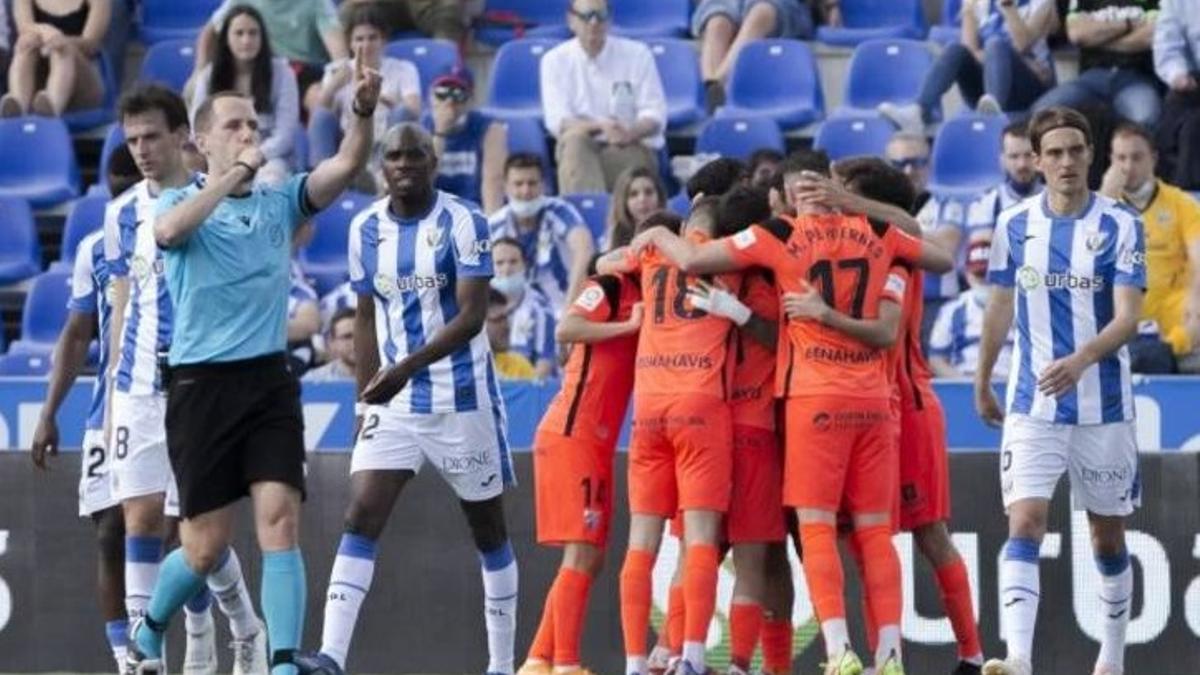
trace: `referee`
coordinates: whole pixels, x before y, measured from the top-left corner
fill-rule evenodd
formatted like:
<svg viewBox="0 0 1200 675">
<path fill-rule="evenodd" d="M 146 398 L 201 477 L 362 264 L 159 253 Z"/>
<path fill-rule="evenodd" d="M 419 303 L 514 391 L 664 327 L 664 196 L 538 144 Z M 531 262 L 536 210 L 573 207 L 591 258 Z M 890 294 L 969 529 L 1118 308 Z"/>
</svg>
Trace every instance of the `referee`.
<svg viewBox="0 0 1200 675">
<path fill-rule="evenodd" d="M 353 110 L 357 117 L 336 155 L 306 174 L 298 174 L 277 188 L 253 185 L 254 176 L 265 161 L 259 146 L 258 121 L 252 100 L 234 92 L 213 93 L 198 109 L 195 120 L 196 143 L 208 163 L 209 175 L 181 188 L 163 192 L 158 204 L 154 235 L 164 254 L 167 282 L 176 313 L 170 355 L 166 423 L 168 447 L 180 494 L 182 547 L 165 558 L 146 616 L 134 625 L 127 673 L 162 673 L 161 640 L 169 619 L 205 582 L 205 575 L 223 560 L 231 543 L 235 503 L 246 494 L 252 497 L 258 541 L 263 552 L 262 609 L 267 624 L 273 675 L 294 675 L 291 655 L 300 642 L 305 612 L 305 570 L 298 544 L 299 509 L 304 487 L 304 447 L 299 385 L 288 369 L 286 354 L 286 314 L 292 229 L 334 200 L 364 166 L 372 144 L 373 114 L 380 94 L 380 74 L 365 67 L 360 53 L 355 61 Z"/>
</svg>

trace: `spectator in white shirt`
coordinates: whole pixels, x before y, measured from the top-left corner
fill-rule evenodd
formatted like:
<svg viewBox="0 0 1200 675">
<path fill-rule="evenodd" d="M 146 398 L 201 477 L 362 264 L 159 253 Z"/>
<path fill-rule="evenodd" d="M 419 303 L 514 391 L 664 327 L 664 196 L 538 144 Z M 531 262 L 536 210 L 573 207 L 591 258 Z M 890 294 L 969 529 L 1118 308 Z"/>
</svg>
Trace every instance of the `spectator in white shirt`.
<svg viewBox="0 0 1200 675">
<path fill-rule="evenodd" d="M 979 347 L 983 326 L 983 320 L 989 289 L 986 278 L 990 249 L 990 238 L 977 240 L 969 244 L 965 269 L 969 288 L 961 293 L 958 298 L 942 306 L 937 316 L 930 336 L 929 351 L 929 363 L 936 377 L 963 379 L 973 377 L 977 368 Z M 1012 347 L 1012 330 L 1002 348 L 994 372 L 1001 377 L 1008 373 Z"/>
<path fill-rule="evenodd" d="M 968 240 L 987 235 L 989 239 L 1001 212 L 1031 196 L 1041 193 L 1043 185 L 1034 163 L 1034 156 L 1026 122 L 1018 121 L 1010 124 L 1003 130 L 1001 138 L 1001 163 L 1005 174 L 1004 182 L 990 190 L 969 206 L 967 211 L 966 232 Z"/>
<path fill-rule="evenodd" d="M 611 190 L 619 173 L 628 167 L 642 166 L 658 170 L 657 152 L 665 143 L 666 104 L 662 86 L 652 54 L 645 44 L 607 34 L 611 15 L 606 0 L 572 0 L 568 8 L 568 24 L 576 37 L 555 47 L 546 53 L 540 64 L 541 92 L 545 126 L 557 140 L 558 183 L 561 193 L 604 192 Z"/>
<path fill-rule="evenodd" d="M 326 333 L 326 348 L 330 361 L 305 373 L 301 380 L 308 382 L 354 381 L 356 373 L 356 364 L 354 348 L 355 309 L 343 308 L 333 315 Z"/>
<path fill-rule="evenodd" d="M 1160 0 L 1159 13 L 1155 26 L 1153 49 L 1155 70 L 1160 80 L 1169 87 L 1163 106 L 1163 113 L 1157 126 L 1156 143 L 1159 153 L 1157 172 L 1166 181 L 1186 190 L 1200 190 L 1200 3 L 1195 0 Z"/>
<path fill-rule="evenodd" d="M 564 306 L 572 300 L 586 276 L 588 264 L 595 250 L 592 234 L 584 219 L 569 201 L 544 195 L 544 185 L 540 157 L 529 153 L 518 153 L 507 157 L 504 173 L 507 204 L 489 217 L 491 239 L 511 238 L 519 242 L 526 260 L 530 262 L 529 279 L 540 287 L 548 297 L 555 317 L 559 317 Z"/>
<path fill-rule="evenodd" d="M 555 338 L 555 321 L 548 299 L 536 284 L 529 282 L 526 261 L 519 242 L 514 239 L 505 237 L 496 240 L 492 246 L 492 256 L 495 275 L 491 280 L 491 287 L 505 296 L 509 328 L 508 349 L 525 357 L 534 367 L 534 379 L 540 380 L 553 375 L 557 367 L 557 354 Z"/>
</svg>

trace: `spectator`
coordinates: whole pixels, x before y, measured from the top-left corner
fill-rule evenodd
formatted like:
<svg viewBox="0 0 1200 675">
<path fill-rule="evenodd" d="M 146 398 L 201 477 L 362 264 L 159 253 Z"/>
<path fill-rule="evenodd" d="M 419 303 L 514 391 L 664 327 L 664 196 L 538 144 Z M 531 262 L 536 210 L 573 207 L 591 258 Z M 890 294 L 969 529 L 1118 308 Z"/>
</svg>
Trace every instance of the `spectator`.
<svg viewBox="0 0 1200 675">
<path fill-rule="evenodd" d="M 326 332 L 326 348 L 330 361 L 305 373 L 302 379 L 306 382 L 354 381 L 356 374 L 356 359 L 354 347 L 355 310 L 346 308 L 335 313 Z"/>
<path fill-rule="evenodd" d="M 474 81 L 471 72 L 463 67 L 457 67 L 450 72 L 440 76 L 431 83 L 431 114 L 424 119 L 424 125 L 432 132 L 438 160 L 436 187 L 481 205 L 485 214 L 489 214 L 502 207 L 504 190 L 504 168 L 507 157 L 507 131 L 505 125 L 471 108 Z"/>
<path fill-rule="evenodd" d="M 657 151 L 665 146 L 666 102 L 654 59 L 648 47 L 637 41 L 607 35 L 611 16 L 606 0 L 569 0 L 567 21 L 576 38 L 555 46 L 545 54 L 540 65 L 541 94 L 545 126 L 557 140 L 558 185 L 561 193 L 604 192 L 613 190 L 618 174 L 628 167 L 643 167 L 658 171 Z"/>
<path fill-rule="evenodd" d="M 270 36 L 261 14 L 251 5 L 239 5 L 227 12 L 221 26 L 213 60 L 197 74 L 190 109 L 193 116 L 211 92 L 236 91 L 252 100 L 258 117 L 259 133 L 262 138 L 260 148 L 267 161 L 258 171 L 255 180 L 258 184 L 281 185 L 290 174 L 295 135 L 300 127 L 299 102 L 295 75 L 285 59 L 273 57 Z"/>
<path fill-rule="evenodd" d="M 913 212 L 926 236 L 957 257 L 962 252 L 965 209 L 960 202 L 934 196 L 926 190 L 929 169 L 930 147 L 924 135 L 901 131 L 894 135 L 886 147 L 885 155 L 888 162 L 905 173 L 918 196 Z M 924 280 L 924 307 L 921 330 L 921 345 L 928 345 L 929 332 L 941 306 L 957 297 L 961 291 L 957 272 L 938 275 L 927 273 Z"/>
<path fill-rule="evenodd" d="M 218 34 L 227 14 L 237 5 L 249 5 L 258 10 L 265 22 L 265 32 L 273 36 L 275 53 L 289 61 L 295 71 L 298 87 L 305 110 L 315 109 L 325 63 L 349 57 L 333 0 L 223 0 L 197 38 L 195 72 L 201 71 L 213 58 L 218 40 Z"/>
<path fill-rule="evenodd" d="M 1140 127 L 1127 123 L 1116 128 L 1111 143 L 1110 165 L 1100 191 L 1109 197 L 1121 200 L 1140 212 L 1145 227 L 1147 287 L 1143 308 L 1143 319 L 1154 323 L 1149 331 L 1138 332 L 1157 334 L 1175 356 L 1180 372 L 1200 373 L 1200 205 L 1185 192 L 1154 176 L 1156 156 L 1150 133 Z M 1130 344 L 1134 361 L 1145 360 L 1147 349 L 1153 350 L 1155 341 L 1142 339 Z M 1169 372 L 1174 369 L 1159 367 L 1154 372 Z M 1136 369 L 1148 373 L 1145 367 Z"/>
<path fill-rule="evenodd" d="M 1071 0 L 1065 21 L 1067 38 L 1080 49 L 1079 64 L 1080 72 L 1077 78 L 1057 86 L 1038 99 L 1032 108 L 1036 111 L 1056 106 L 1079 109 L 1111 107 L 1117 115 L 1147 127 L 1153 126 L 1159 118 L 1161 106 L 1151 51 L 1159 0 Z"/>
<path fill-rule="evenodd" d="M 811 39 L 814 30 L 812 12 L 804 0 L 700 0 L 692 16 L 691 31 L 700 42 L 700 68 L 705 87 L 706 108 L 710 114 L 725 101 L 724 85 L 732 70 L 742 46 L 757 39 L 771 37 Z"/>
<path fill-rule="evenodd" d="M 720 196 L 727 192 L 735 186 L 746 182 L 751 175 L 747 164 L 738 159 L 729 157 L 719 157 L 702 165 L 687 181 L 685 188 L 685 192 L 689 200 L 693 200 L 699 195 Z"/>
<path fill-rule="evenodd" d="M 0 72 L 8 74 L 12 53 L 11 32 L 8 15 L 7 2 L 0 2 Z M 7 77 L 0 78 L 0 93 L 6 93 L 8 88 Z"/>
<path fill-rule="evenodd" d="M 317 294 L 305 279 L 298 264 L 293 262 L 291 272 L 291 285 L 288 298 L 287 343 L 292 372 L 300 376 L 316 363 L 316 351 L 313 339 L 320 331 L 320 317 Z"/>
<path fill-rule="evenodd" d="M 327 334 L 332 328 L 332 319 L 340 311 L 344 309 L 354 310 L 357 306 L 357 294 L 352 288 L 349 281 L 345 281 L 320 298 L 319 309 L 323 329 Z"/>
<path fill-rule="evenodd" d="M 534 367 L 525 356 L 510 349 L 511 332 L 508 309 L 508 300 L 504 294 L 492 288 L 489 292 L 489 299 L 486 322 L 486 330 L 497 372 L 500 378 L 506 380 L 533 380 L 537 376 Z"/>
<path fill-rule="evenodd" d="M 601 252 L 613 247 L 613 242 L 631 240 L 638 224 L 650 215 L 665 208 L 667 204 L 666 191 L 656 172 L 648 167 L 632 167 L 619 174 L 610 199 L 604 235 L 599 245 Z"/>
<path fill-rule="evenodd" d="M 521 354 L 534 366 L 536 380 L 544 379 L 555 372 L 557 364 L 555 336 L 555 318 L 550 301 L 537 284 L 530 281 L 527 269 L 528 265 L 520 243 L 513 238 L 502 237 L 492 243 L 492 253 L 495 276 L 491 280 L 492 288 L 501 292 L 507 299 L 507 311 L 510 330 L 509 349 Z"/>
<path fill-rule="evenodd" d="M 571 202 L 545 195 L 541 160 L 536 154 L 520 153 L 508 156 L 504 171 L 505 190 L 508 203 L 489 217 L 489 227 L 492 239 L 511 238 L 519 243 L 526 261 L 530 261 L 529 279 L 540 287 L 549 300 L 555 317 L 560 317 L 565 305 L 573 300 L 587 275 L 587 266 L 596 249 L 590 229 Z"/>
<path fill-rule="evenodd" d="M 98 59 L 111 17 L 111 0 L 86 0 L 76 3 L 71 0 L 13 0 L 13 12 L 17 34 L 12 62 L 7 71 L 8 91 L 0 100 L 0 117 L 13 117 L 31 113 L 55 118 L 70 109 L 98 107 L 103 101 L 105 90 Z"/>
<path fill-rule="evenodd" d="M 427 36 L 449 40 L 458 44 L 464 44 L 467 36 L 467 8 L 464 0 L 346 0 L 342 6 L 342 12 L 353 12 L 355 8 L 362 6 L 375 6 L 384 21 L 385 34 L 390 35 L 401 32 L 415 31 Z"/>
<path fill-rule="evenodd" d="M 1035 164 L 1035 159 L 1026 122 L 1014 122 L 1004 128 L 1001 138 L 1001 161 L 1005 175 L 1004 182 L 989 191 L 969 206 L 967 210 L 966 232 L 969 240 L 985 235 L 989 240 L 1001 212 L 1029 197 L 1040 193 L 1043 185 Z"/>
<path fill-rule="evenodd" d="M 1158 174 L 1184 190 L 1200 190 L 1200 29 L 1200 3 L 1193 0 L 1161 0 L 1161 8 L 1156 24 L 1153 51 L 1157 76 L 1171 89 L 1165 98 L 1163 113 L 1157 128 L 1157 140 L 1159 152 Z"/>
<path fill-rule="evenodd" d="M 983 326 L 984 311 L 990 290 L 986 280 L 990 251 L 990 234 L 988 238 L 974 241 L 968 246 L 965 269 L 968 288 L 955 299 L 940 308 L 930 335 L 929 350 L 929 363 L 936 377 L 962 379 L 972 378 L 977 370 L 979 347 Z M 1011 327 L 1009 335 L 1001 349 L 994 372 L 999 377 L 1007 377 L 1013 343 Z"/>
<path fill-rule="evenodd" d="M 749 179 L 752 185 L 766 190 L 773 184 L 785 157 L 776 150 L 763 148 L 751 153 L 748 163 Z"/>
<path fill-rule="evenodd" d="M 1025 111 L 1055 83 L 1055 73 L 1047 37 L 1058 29 L 1058 16 L 1054 0 L 965 0 L 962 13 L 961 42 L 946 46 L 926 76 L 916 103 L 901 105 L 885 102 L 879 106 L 880 112 L 908 131 L 922 131 L 946 92 L 956 83 L 967 106 L 983 113 L 994 114 L 1004 111 Z"/>
</svg>

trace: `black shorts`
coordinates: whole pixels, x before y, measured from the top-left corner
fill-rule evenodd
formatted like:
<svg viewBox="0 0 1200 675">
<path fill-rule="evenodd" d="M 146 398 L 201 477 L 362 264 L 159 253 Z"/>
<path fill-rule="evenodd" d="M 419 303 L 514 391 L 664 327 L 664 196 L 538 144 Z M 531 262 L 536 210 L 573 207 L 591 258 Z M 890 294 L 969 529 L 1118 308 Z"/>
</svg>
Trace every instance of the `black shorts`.
<svg viewBox="0 0 1200 675">
<path fill-rule="evenodd" d="M 239 361 L 175 366 L 170 369 L 166 418 L 168 452 L 178 486 L 182 518 L 191 518 L 217 509 L 248 495 L 251 484 L 266 481 L 286 483 L 304 493 L 304 468 L 305 454 L 299 384 L 288 368 L 286 355 L 280 353 Z"/>
</svg>

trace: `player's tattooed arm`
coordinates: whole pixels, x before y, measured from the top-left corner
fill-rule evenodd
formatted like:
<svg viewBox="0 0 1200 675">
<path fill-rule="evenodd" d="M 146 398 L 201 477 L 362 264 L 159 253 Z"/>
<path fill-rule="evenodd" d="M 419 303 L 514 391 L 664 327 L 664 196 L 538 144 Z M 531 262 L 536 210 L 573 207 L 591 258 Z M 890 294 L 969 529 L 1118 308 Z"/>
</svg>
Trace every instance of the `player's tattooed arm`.
<svg viewBox="0 0 1200 675">
<path fill-rule="evenodd" d="M 783 308 L 789 320 L 813 320 L 853 337 L 872 347 L 879 348 L 888 348 L 894 345 L 898 336 L 901 319 L 901 304 L 885 298 L 879 305 L 879 317 L 872 319 L 860 319 L 851 317 L 827 305 L 817 290 L 810 287 L 799 293 L 786 293 L 783 297 Z"/>
<path fill-rule="evenodd" d="M 613 249 L 599 257 L 596 262 L 596 271 L 600 274 L 624 274 L 636 271 L 640 265 L 630 246 L 626 246 Z"/>
<path fill-rule="evenodd" d="M 55 345 L 46 398 L 32 440 L 31 457 L 35 465 L 43 469 L 48 468 L 45 456 L 57 454 L 59 441 L 56 414 L 69 391 L 86 362 L 90 343 L 96 332 L 96 319 L 94 313 L 71 311 L 68 316 L 68 320 Z"/>
<path fill-rule="evenodd" d="M 654 226 L 636 235 L 630 247 L 639 252 L 648 247 L 655 248 L 687 274 L 711 274 L 736 271 L 744 267 L 734 260 L 723 238 L 697 243 L 675 234 L 665 227 Z"/>
<path fill-rule="evenodd" d="M 555 334 L 556 340 L 562 343 L 593 343 L 635 333 L 640 329 L 644 314 L 644 308 L 640 302 L 632 306 L 631 316 L 627 319 L 622 321 L 604 322 L 593 321 L 568 311 L 556 328 Z"/>
<path fill-rule="evenodd" d="M 850 214 L 860 214 L 890 223 L 912 236 L 921 236 L 921 228 L 919 222 L 905 210 L 897 206 L 874 200 L 852 191 L 837 181 L 812 171 L 804 171 L 794 185 L 794 192 L 797 202 L 802 205 L 816 205 Z"/>
</svg>

